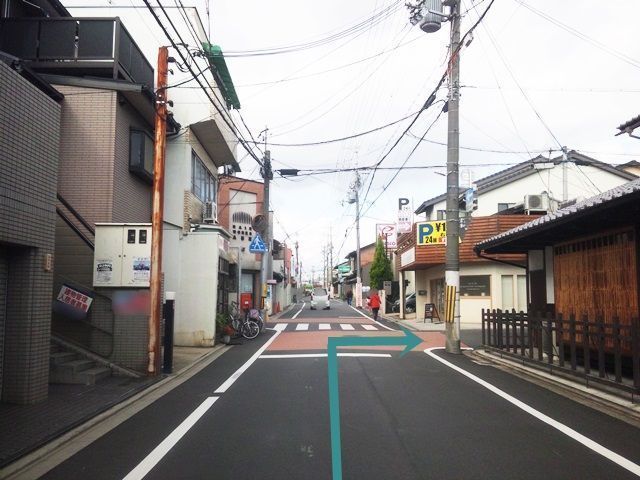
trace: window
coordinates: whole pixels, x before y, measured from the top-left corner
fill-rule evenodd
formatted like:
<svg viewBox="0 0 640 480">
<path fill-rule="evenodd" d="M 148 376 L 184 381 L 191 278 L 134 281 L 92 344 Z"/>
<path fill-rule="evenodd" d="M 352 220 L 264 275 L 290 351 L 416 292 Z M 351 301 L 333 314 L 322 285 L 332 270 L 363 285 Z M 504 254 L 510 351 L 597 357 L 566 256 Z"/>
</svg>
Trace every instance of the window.
<svg viewBox="0 0 640 480">
<path fill-rule="evenodd" d="M 514 294 L 513 275 L 502 275 L 501 279 L 502 289 L 502 306 L 503 310 L 510 310 L 514 308 Z"/>
<path fill-rule="evenodd" d="M 460 276 L 460 295 L 465 296 L 490 296 L 490 275 L 473 275 L 469 276 Z"/>
<path fill-rule="evenodd" d="M 141 130 L 131 129 L 130 132 L 129 157 L 129 171 L 143 180 L 149 183 L 153 183 L 153 141 L 150 135 Z"/>
<path fill-rule="evenodd" d="M 191 191 L 197 198 L 203 202 L 216 202 L 217 186 L 216 177 L 208 170 L 200 158 L 192 150 L 192 182 Z"/>
<path fill-rule="evenodd" d="M 500 212 L 508 209 L 516 205 L 514 204 L 516 203 L 498 203 L 498 206 L 497 211 Z"/>
<path fill-rule="evenodd" d="M 436 220 L 445 220 L 446 218 L 446 210 L 437 210 L 436 215 Z"/>
</svg>

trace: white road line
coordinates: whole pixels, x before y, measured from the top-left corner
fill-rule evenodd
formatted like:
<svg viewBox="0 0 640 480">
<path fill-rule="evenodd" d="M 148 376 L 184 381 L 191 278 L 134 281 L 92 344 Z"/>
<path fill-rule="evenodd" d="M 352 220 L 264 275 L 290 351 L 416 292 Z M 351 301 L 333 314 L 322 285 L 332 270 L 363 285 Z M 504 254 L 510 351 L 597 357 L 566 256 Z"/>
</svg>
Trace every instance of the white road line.
<svg viewBox="0 0 640 480">
<path fill-rule="evenodd" d="M 157 464 L 177 443 L 189 430 L 208 410 L 215 402 L 220 397 L 208 397 L 177 427 L 154 449 L 122 480 L 142 480 Z"/>
<path fill-rule="evenodd" d="M 440 350 L 442 347 L 424 349 L 425 353 L 441 363 L 451 368 L 491 391 L 507 401 L 576 441 L 582 444 L 596 453 L 601 455 L 636 475 L 640 477 L 640 465 L 636 464 L 565 425 L 555 420 L 496 387 L 488 382 L 434 354 L 432 350 Z"/>
<path fill-rule="evenodd" d="M 258 358 L 263 359 L 277 359 L 300 358 L 326 358 L 328 354 L 324 353 L 319 353 L 315 354 L 284 354 L 262 355 Z M 386 358 L 391 358 L 391 354 L 367 353 L 350 353 L 346 352 L 344 353 L 338 353 L 338 357 L 363 357 Z"/>
<path fill-rule="evenodd" d="M 379 329 L 375 326 L 366 324 L 363 324 L 362 326 L 365 330 L 374 331 L 374 330 L 376 331 Z"/>
<path fill-rule="evenodd" d="M 300 309 L 297 313 L 293 315 L 292 319 L 296 319 L 299 314 L 303 311 L 305 304 L 306 306 L 306 301 L 305 303 L 304 301 Z"/>
<path fill-rule="evenodd" d="M 325 323 L 321 323 L 320 325 L 319 323 L 319 330 L 330 330 L 331 328 L 330 324 Z"/>
<path fill-rule="evenodd" d="M 216 389 L 214 393 L 219 394 L 226 392 L 231 385 L 249 368 L 270 345 L 282 332 L 287 325 L 286 323 L 279 323 L 274 328 L 276 331 L 270 339 L 266 341 L 264 345 L 257 350 L 251 358 L 250 358 L 224 382 Z"/>
<path fill-rule="evenodd" d="M 357 312 L 364 317 L 369 319 L 373 321 L 380 326 L 385 329 L 391 331 L 397 331 L 377 321 L 365 314 L 363 312 L 352 306 L 349 307 L 353 309 L 353 310 Z"/>
<path fill-rule="evenodd" d="M 296 331 L 307 331 L 309 328 L 309 324 L 307 323 L 301 323 L 296 325 Z"/>
<path fill-rule="evenodd" d="M 350 324 L 340 324 L 341 329 L 344 330 L 351 330 L 349 331 L 355 330 L 353 326 Z"/>
</svg>

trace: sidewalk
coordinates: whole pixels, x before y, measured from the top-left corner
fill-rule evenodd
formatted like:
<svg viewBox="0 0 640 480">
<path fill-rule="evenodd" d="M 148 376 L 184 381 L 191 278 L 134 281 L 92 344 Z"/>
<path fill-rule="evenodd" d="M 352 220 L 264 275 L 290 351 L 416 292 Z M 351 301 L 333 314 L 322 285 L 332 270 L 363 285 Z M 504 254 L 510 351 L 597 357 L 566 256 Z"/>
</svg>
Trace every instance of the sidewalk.
<svg viewBox="0 0 640 480">
<path fill-rule="evenodd" d="M 177 376 L 205 358 L 218 351 L 224 345 L 219 345 L 210 348 L 174 347 L 173 358 L 173 373 L 161 375 L 155 378 L 145 377 L 135 378 L 120 376 L 113 376 L 105 379 L 94 385 L 81 385 L 49 384 L 49 396 L 46 401 L 33 405 L 0 404 L 0 469 L 21 457 L 41 447 L 54 439 L 86 422 L 140 392 L 155 384 Z"/>
<path fill-rule="evenodd" d="M 34 405 L 22 405 L 0 404 L 0 478 L 4 468 L 31 453 L 36 457 L 39 453 L 39 449 L 66 433 L 89 424 L 100 415 L 110 415 L 109 410 L 129 402 L 137 402 L 132 397 L 153 390 L 160 389 L 162 385 L 175 381 L 180 382 L 179 377 L 187 377 L 223 352 L 223 348 L 230 348 L 222 343 L 211 347 L 185 347 L 173 346 L 173 368 L 171 374 L 162 374 L 154 378 L 144 376 L 137 378 L 114 376 L 105 379 L 95 385 L 72 385 L 50 384 L 48 400 Z M 291 305 L 271 318 L 275 320 L 290 309 Z"/>
</svg>

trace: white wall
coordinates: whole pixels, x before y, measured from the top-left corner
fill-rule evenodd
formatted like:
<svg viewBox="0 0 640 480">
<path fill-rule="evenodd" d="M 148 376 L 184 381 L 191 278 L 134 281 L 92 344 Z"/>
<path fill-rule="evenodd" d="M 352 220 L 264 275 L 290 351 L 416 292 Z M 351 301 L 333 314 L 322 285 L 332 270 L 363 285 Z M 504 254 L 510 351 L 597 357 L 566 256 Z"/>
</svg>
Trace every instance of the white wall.
<svg viewBox="0 0 640 480">
<path fill-rule="evenodd" d="M 483 262 L 475 264 L 461 264 L 460 276 L 475 275 L 491 275 L 490 295 L 486 297 L 480 297 L 460 296 L 461 322 L 462 326 L 481 328 L 481 313 L 483 309 L 503 308 L 502 287 L 502 276 L 512 276 L 514 288 L 514 305 L 518 305 L 519 298 L 518 281 L 516 277 L 525 275 L 525 269 L 496 263 Z M 439 266 L 429 269 L 416 271 L 416 291 L 427 290 L 427 296 L 416 295 L 416 320 L 422 320 L 424 315 L 424 304 L 429 303 L 437 303 L 431 290 L 431 280 L 444 279 L 444 266 Z M 444 312 L 439 311 L 440 317 L 444 321 Z"/>
<path fill-rule="evenodd" d="M 556 165 L 552 168 L 538 171 L 488 192 L 480 192 L 478 196 L 478 209 L 473 212 L 473 216 L 485 216 L 495 214 L 498 210 L 498 203 L 510 203 L 519 204 L 523 203 L 525 195 L 547 192 L 551 198 L 561 201 L 563 192 L 562 183 L 562 165 Z M 588 198 L 627 182 L 624 178 L 596 167 L 588 166 L 577 166 L 572 163 L 568 163 L 568 198 L 572 199 L 580 197 Z M 430 220 L 436 220 L 437 210 L 445 210 L 446 200 L 434 205 Z"/>
<path fill-rule="evenodd" d="M 215 340 L 218 264 L 218 240 L 219 234 L 214 232 L 195 232 L 183 237 L 179 245 L 180 255 L 180 263 L 179 286 L 176 290 L 176 306 L 174 342 L 180 346 L 212 346 Z"/>
</svg>

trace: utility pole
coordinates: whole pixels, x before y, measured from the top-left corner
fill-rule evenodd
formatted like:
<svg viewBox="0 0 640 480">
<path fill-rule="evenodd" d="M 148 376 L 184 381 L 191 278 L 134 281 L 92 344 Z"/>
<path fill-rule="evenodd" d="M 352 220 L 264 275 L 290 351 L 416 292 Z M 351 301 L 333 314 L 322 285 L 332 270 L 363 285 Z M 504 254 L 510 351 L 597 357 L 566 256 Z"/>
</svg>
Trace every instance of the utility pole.
<svg viewBox="0 0 640 480">
<path fill-rule="evenodd" d="M 261 270 L 262 297 L 265 298 L 265 320 L 268 320 L 268 310 L 266 304 L 266 298 L 268 289 L 270 288 L 267 282 L 272 279 L 273 274 L 272 261 L 271 219 L 270 216 L 270 182 L 273 178 L 273 173 L 271 167 L 270 150 L 265 150 L 261 172 L 264 184 L 263 215 L 266 221 L 266 226 L 264 234 L 264 242 L 267 248 L 267 252 L 263 253 L 262 257 Z M 266 145 L 266 131 L 265 133 L 265 147 Z"/>
<path fill-rule="evenodd" d="M 295 272 L 296 273 L 295 277 L 299 277 L 301 279 L 299 256 L 298 250 L 299 246 L 298 241 L 296 241 L 295 244 L 296 267 Z M 296 279 L 298 293 L 301 286 L 301 281 L 298 281 L 298 279 Z"/>
<path fill-rule="evenodd" d="M 363 307 L 362 295 L 361 260 L 360 255 L 360 204 L 359 199 L 360 179 L 359 174 L 356 170 L 356 179 L 353 186 L 353 191 L 355 195 L 354 199 L 349 198 L 349 203 L 356 203 L 356 283 L 356 291 L 355 293 L 356 307 L 359 308 Z"/>
<path fill-rule="evenodd" d="M 568 192 L 568 158 L 567 147 L 563 145 L 562 150 L 562 171 L 563 193 L 563 198 L 562 196 L 563 202 L 567 202 L 569 197 Z"/>
<path fill-rule="evenodd" d="M 451 26 L 449 72 L 447 166 L 446 233 L 446 257 L 445 261 L 446 305 L 453 305 L 453 318 L 449 317 L 446 324 L 446 352 L 461 354 L 460 343 L 460 299 L 459 295 L 460 283 L 459 260 L 459 229 L 460 225 L 459 204 L 459 92 L 460 84 L 459 77 L 460 13 L 460 0 L 449 0 Z"/>
<path fill-rule="evenodd" d="M 162 297 L 161 287 L 162 283 L 162 249 L 163 227 L 164 185 L 164 170 L 166 147 L 167 97 L 168 64 L 169 60 L 167 47 L 160 47 L 158 54 L 158 61 L 155 126 L 153 191 L 152 200 L 152 228 L 151 251 L 150 280 L 150 313 L 148 325 L 148 364 L 147 371 L 148 375 L 158 375 L 161 361 L 160 346 L 161 303 Z"/>
<path fill-rule="evenodd" d="M 406 4 L 410 11 L 410 20 L 413 25 L 419 25 L 424 32 L 431 33 L 439 30 L 441 22 L 447 20 L 451 22 L 449 63 L 448 68 L 448 103 L 447 180 L 446 205 L 446 241 L 445 272 L 446 294 L 445 298 L 446 340 L 446 351 L 450 353 L 461 353 L 460 344 L 460 303 L 459 240 L 460 232 L 459 195 L 459 95 L 460 83 L 459 79 L 460 19 L 460 0 L 421 0 L 415 4 Z M 449 15 L 442 13 L 442 6 L 449 6 Z"/>
</svg>

